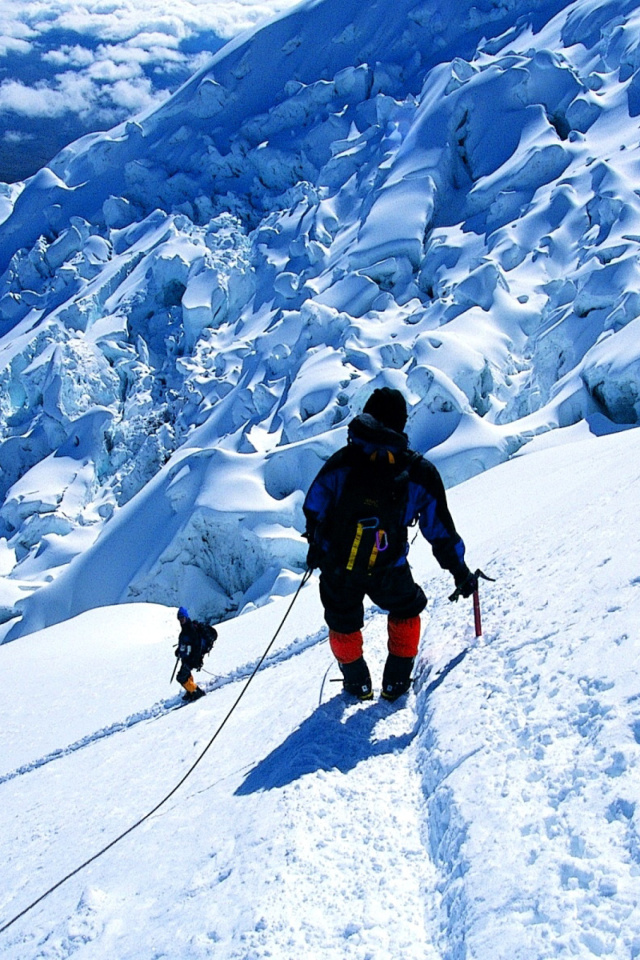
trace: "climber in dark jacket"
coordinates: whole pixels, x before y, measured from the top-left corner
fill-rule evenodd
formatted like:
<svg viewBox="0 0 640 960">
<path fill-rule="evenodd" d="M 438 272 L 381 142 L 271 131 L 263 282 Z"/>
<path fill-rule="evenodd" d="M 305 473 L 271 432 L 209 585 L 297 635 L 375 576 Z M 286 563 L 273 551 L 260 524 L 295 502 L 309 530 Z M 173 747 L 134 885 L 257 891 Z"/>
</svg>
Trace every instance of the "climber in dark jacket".
<svg viewBox="0 0 640 960">
<path fill-rule="evenodd" d="M 203 661 L 201 632 L 202 626 L 198 621 L 191 620 L 185 607 L 180 606 L 177 617 L 181 627 L 175 654 L 181 661 L 180 667 L 176 676 L 177 681 L 184 687 L 185 693 L 182 699 L 188 702 L 194 701 L 205 695 L 206 691 L 197 685 L 193 677 L 192 670 L 201 670 Z"/>
<path fill-rule="evenodd" d="M 307 522 L 306 535 L 309 542 L 308 567 L 320 569 L 320 594 L 329 628 L 330 646 L 340 666 L 345 691 L 363 700 L 373 697 L 370 673 L 363 656 L 364 595 L 388 613 L 388 655 L 383 674 L 381 697 L 392 701 L 408 691 L 420 636 L 420 614 L 428 603 L 421 587 L 415 583 L 407 560 L 408 546 L 407 527 L 417 521 L 440 566 L 452 573 L 460 595 L 470 597 L 477 587 L 477 579 L 465 563 L 465 548 L 451 518 L 441 477 L 433 464 L 410 449 L 404 429 L 407 418 L 406 400 L 399 391 L 385 387 L 374 391 L 365 405 L 362 415 L 355 417 L 348 427 L 348 443 L 327 461 L 310 486 L 303 507 Z"/>
</svg>

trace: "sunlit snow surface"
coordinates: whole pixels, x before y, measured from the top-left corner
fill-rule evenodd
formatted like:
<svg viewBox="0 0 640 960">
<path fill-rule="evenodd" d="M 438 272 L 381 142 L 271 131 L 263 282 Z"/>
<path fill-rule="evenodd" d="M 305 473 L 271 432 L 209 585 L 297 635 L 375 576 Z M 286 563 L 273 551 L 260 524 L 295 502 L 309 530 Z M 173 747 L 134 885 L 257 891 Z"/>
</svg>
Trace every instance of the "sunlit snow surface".
<svg viewBox="0 0 640 960">
<path fill-rule="evenodd" d="M 1 934 L 2 960 L 49 958 L 223 960 L 276 957 L 280 960 L 539 960 L 558 957 L 632 959 L 640 951 L 638 777 L 640 765 L 640 671 L 637 628 L 640 617 L 640 556 L 637 502 L 640 479 L 640 432 L 585 440 L 574 426 L 565 443 L 513 459 L 451 490 L 452 509 L 468 541 L 470 560 L 498 579 L 481 587 L 483 639 L 475 641 L 471 602 L 448 603 L 451 582 L 417 539 L 411 564 L 430 597 L 416 670 L 416 689 L 396 705 L 348 702 L 339 691 L 314 578 L 302 591 L 267 660 L 210 750 L 176 794 L 154 816 Z M 92 611 L 0 647 L 0 667 L 5 683 L 0 730 L 0 793 L 2 798 L 0 927 L 160 802 L 205 749 L 279 625 L 291 599 L 284 598 L 220 625 L 218 641 L 199 678 L 207 690 L 206 699 L 177 711 L 179 686 L 169 684 L 178 625 L 174 609 L 152 604 L 127 604 Z M 363 637 L 377 696 L 386 646 L 385 616 L 369 608 Z"/>
<path fill-rule="evenodd" d="M 71 145 L 22 187 L 4 188 L 0 232 L 0 571 L 0 614 L 8 640 L 97 606 L 138 600 L 191 607 L 194 615 L 218 618 L 291 589 L 292 574 L 304 566 L 302 495 L 322 462 L 345 438 L 344 426 L 376 385 L 388 384 L 404 390 L 412 406 L 408 429 L 412 444 L 435 461 L 450 487 L 573 425 L 587 437 L 624 429 L 637 423 L 640 367 L 638 249 L 640 230 L 637 48 L 640 22 L 633 3 L 452 4 L 326 0 L 307 3 L 228 45 L 164 105 L 102 135 L 91 135 Z"/>
</svg>

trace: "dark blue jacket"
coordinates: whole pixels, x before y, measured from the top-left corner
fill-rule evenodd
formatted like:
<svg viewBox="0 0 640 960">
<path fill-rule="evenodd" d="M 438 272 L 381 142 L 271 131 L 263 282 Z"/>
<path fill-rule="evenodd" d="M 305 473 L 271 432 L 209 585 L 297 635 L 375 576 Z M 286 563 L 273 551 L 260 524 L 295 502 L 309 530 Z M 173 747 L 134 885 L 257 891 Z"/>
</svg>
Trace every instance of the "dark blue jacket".
<svg viewBox="0 0 640 960">
<path fill-rule="evenodd" d="M 354 418 L 348 428 L 348 445 L 334 453 L 321 469 L 309 488 L 303 507 L 307 522 L 306 536 L 326 557 L 332 547 L 326 536 L 327 518 L 340 510 L 340 498 L 349 472 L 353 467 L 353 447 L 367 456 L 391 458 L 400 470 L 407 470 L 408 476 L 406 507 L 403 522 L 405 528 L 417 521 L 422 533 L 431 545 L 435 558 L 442 568 L 451 572 L 457 584 L 469 573 L 464 560 L 465 549 L 463 541 L 457 533 L 448 508 L 444 486 L 436 467 L 425 458 L 409 450 L 407 436 L 385 427 L 367 413 Z M 406 562 L 406 553 L 397 560 L 397 565 Z"/>
</svg>

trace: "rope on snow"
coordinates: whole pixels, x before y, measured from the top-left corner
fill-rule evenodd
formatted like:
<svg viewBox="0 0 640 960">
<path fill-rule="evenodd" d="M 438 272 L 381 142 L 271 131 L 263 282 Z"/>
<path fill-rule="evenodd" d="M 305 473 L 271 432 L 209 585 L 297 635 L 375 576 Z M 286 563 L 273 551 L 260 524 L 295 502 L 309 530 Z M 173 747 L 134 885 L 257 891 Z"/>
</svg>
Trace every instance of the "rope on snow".
<svg viewBox="0 0 640 960">
<path fill-rule="evenodd" d="M 151 817 L 173 796 L 184 783 L 204 757 L 221 732 L 235 710 L 246 691 L 262 665 L 280 632 L 302 588 L 311 576 L 312 570 L 307 568 L 291 602 L 284 615 L 280 624 L 253 671 L 247 679 L 238 696 L 223 719 L 207 744 L 195 761 L 178 782 L 161 801 L 156 804 L 152 809 L 100 850 L 56 883 L 40 896 L 21 911 L 0 927 L 0 935 L 66 882 L 99 858 Z"/>
</svg>

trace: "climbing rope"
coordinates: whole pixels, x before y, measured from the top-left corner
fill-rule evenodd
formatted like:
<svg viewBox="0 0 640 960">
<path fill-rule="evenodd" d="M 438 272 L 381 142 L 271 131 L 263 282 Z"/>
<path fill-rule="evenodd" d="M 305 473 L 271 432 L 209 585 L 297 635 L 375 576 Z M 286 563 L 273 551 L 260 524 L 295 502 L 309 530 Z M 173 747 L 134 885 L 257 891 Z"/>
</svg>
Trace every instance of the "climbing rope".
<svg viewBox="0 0 640 960">
<path fill-rule="evenodd" d="M 195 761 L 169 793 L 147 813 L 100 850 L 56 883 L 40 896 L 21 911 L 0 927 L 0 935 L 65 883 L 103 855 L 151 817 L 172 797 L 185 782 L 204 757 L 223 729 L 261 667 L 279 634 L 295 603 L 302 588 L 311 576 L 312 570 L 307 568 L 291 602 L 284 615 L 280 624 L 254 669 L 246 681 L 239 694 L 209 741 Z"/>
<path fill-rule="evenodd" d="M 198 672 L 202 672 L 211 677 L 215 679 L 220 679 L 220 677 L 216 674 L 214 674 L 202 667 L 200 671 Z"/>
</svg>

